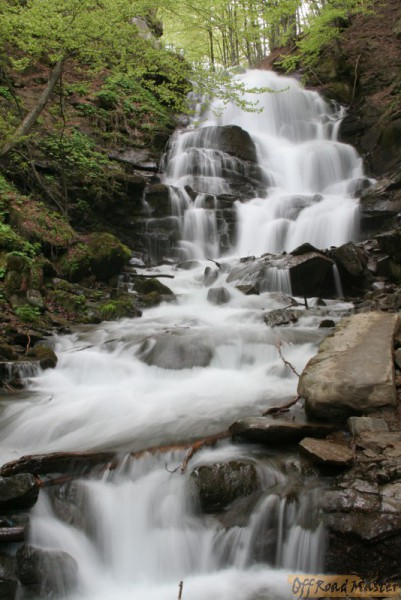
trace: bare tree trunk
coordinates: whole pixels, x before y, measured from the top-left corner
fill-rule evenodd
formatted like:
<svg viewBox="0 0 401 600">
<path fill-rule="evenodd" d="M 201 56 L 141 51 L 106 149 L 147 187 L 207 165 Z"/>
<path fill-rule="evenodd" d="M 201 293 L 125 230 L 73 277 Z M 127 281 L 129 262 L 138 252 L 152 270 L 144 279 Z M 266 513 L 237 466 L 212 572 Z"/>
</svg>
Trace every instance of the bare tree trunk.
<svg viewBox="0 0 401 600">
<path fill-rule="evenodd" d="M 17 128 L 12 137 L 12 139 L 3 146 L 0 151 L 0 157 L 5 155 L 16 146 L 19 142 L 29 131 L 36 122 L 39 116 L 44 109 L 61 75 L 65 59 L 64 57 L 59 59 L 51 71 L 46 87 L 43 91 L 38 101 L 31 111 L 26 115 L 22 122 Z"/>
</svg>

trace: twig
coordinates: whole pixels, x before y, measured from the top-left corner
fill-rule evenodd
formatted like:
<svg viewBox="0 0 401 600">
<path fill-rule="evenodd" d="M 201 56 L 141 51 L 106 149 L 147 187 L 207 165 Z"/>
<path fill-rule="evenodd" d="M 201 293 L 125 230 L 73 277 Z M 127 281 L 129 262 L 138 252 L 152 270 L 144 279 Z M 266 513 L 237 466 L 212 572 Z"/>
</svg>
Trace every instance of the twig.
<svg viewBox="0 0 401 600">
<path fill-rule="evenodd" d="M 290 368 L 295 375 L 296 375 L 299 379 L 300 375 L 295 368 L 290 362 L 286 360 L 282 353 L 280 340 L 278 340 L 276 346 L 280 357 L 283 363 Z"/>
<path fill-rule="evenodd" d="M 283 405 L 270 407 L 269 409 L 262 413 L 262 416 L 277 414 L 284 412 L 297 403 L 301 398 L 301 396 L 297 395 L 287 403 Z"/>
<path fill-rule="evenodd" d="M 157 274 L 149 275 L 134 273 L 128 272 L 130 271 L 125 270 L 124 272 L 126 272 L 130 277 L 145 278 L 153 278 L 151 279 L 160 278 L 165 278 L 174 279 L 175 277 L 174 275 L 166 274 Z"/>
<path fill-rule="evenodd" d="M 179 585 L 179 593 L 178 600 L 182 600 L 183 585 L 183 581 L 181 581 Z"/>
<path fill-rule="evenodd" d="M 28 338 L 25 354 L 27 354 L 29 350 L 31 342 L 31 338 L 28 330 L 27 333 L 27 340 Z"/>
<path fill-rule="evenodd" d="M 212 262 L 220 269 L 222 269 L 222 267 L 221 263 L 218 262 L 212 259 L 208 258 L 207 260 Z"/>
<path fill-rule="evenodd" d="M 351 107 L 354 101 L 356 90 L 357 81 L 358 73 L 358 67 L 361 56 L 361 54 L 359 54 L 356 60 L 354 72 L 354 77 L 353 90 L 351 100 L 349 106 L 350 107 Z"/>
</svg>

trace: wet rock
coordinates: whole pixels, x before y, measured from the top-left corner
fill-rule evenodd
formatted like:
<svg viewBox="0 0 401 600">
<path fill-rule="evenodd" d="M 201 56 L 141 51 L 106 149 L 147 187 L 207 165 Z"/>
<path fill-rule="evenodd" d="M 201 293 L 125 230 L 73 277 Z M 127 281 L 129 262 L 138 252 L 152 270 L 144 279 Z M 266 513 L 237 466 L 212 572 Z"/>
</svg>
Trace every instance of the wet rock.
<svg viewBox="0 0 401 600">
<path fill-rule="evenodd" d="M 86 472 L 98 464 L 107 464 L 111 462 L 115 456 L 114 452 L 61 452 L 46 454 L 41 454 L 24 456 L 17 460 L 9 462 L 3 465 L 0 470 L 0 475 L 9 479 L 12 475 L 31 473 L 35 475 L 53 473 Z"/>
<path fill-rule="evenodd" d="M 302 315 L 302 311 L 294 309 L 277 309 L 264 314 L 263 319 L 267 326 L 274 327 L 278 326 L 287 325 L 297 322 Z"/>
<path fill-rule="evenodd" d="M 351 489 L 346 490 L 329 490 L 323 493 L 320 501 L 321 506 L 325 513 L 348 512 L 354 511 L 359 512 L 365 512 L 380 511 L 380 499 L 377 493 L 365 493 Z"/>
<path fill-rule="evenodd" d="M 136 169 L 148 171 L 158 172 L 158 166 L 155 160 L 147 150 L 134 148 L 129 148 L 122 151 L 114 151 L 109 154 L 109 158 L 120 162 L 132 165 Z"/>
<path fill-rule="evenodd" d="M 352 277 L 359 277 L 363 275 L 365 266 L 367 261 L 362 250 L 358 248 L 351 242 L 334 249 L 331 253 L 331 256 L 339 267 L 341 271 Z"/>
<path fill-rule="evenodd" d="M 87 509 L 87 496 L 85 486 L 81 483 L 77 481 L 72 481 L 63 485 L 55 491 L 53 502 L 53 509 L 59 519 L 84 531 L 90 532 L 91 528 L 91 519 L 88 515 Z"/>
<path fill-rule="evenodd" d="M 201 128 L 198 142 L 201 147 L 204 142 L 207 147 L 217 149 L 242 160 L 257 163 L 257 156 L 256 147 L 249 133 L 238 126 L 234 125 L 228 125 L 230 126 L 208 127 Z"/>
<path fill-rule="evenodd" d="M 335 512 L 327 514 L 324 520 L 329 529 L 337 533 L 349 536 L 354 536 L 362 540 L 371 542 L 379 540 L 386 537 L 401 533 L 401 515 L 384 514 L 379 512 L 361 512 L 353 511 L 348 513 L 344 512 Z"/>
<path fill-rule="evenodd" d="M 231 300 L 231 296 L 228 290 L 224 287 L 220 287 L 214 288 L 209 289 L 207 296 L 207 300 L 212 304 L 219 305 L 226 304 Z"/>
<path fill-rule="evenodd" d="M 327 291 L 327 278 L 331 276 L 333 261 L 318 253 L 309 252 L 305 254 L 294 256 L 290 254 L 284 255 L 265 255 L 260 258 L 250 257 L 231 270 L 227 282 L 237 282 L 241 285 L 253 285 L 261 292 L 268 291 L 283 290 L 287 287 L 291 287 L 291 293 L 296 296 L 319 296 L 321 292 Z"/>
<path fill-rule="evenodd" d="M 259 295 L 259 291 L 258 290 L 255 286 L 251 285 L 239 285 L 235 288 L 245 295 Z"/>
<path fill-rule="evenodd" d="M 105 280 L 120 272 L 124 266 L 128 263 L 131 257 L 131 251 L 117 239 L 114 235 L 107 233 L 95 233 L 90 236 L 88 247 L 91 259 L 90 264 L 91 271 L 96 278 L 100 280 Z"/>
<path fill-rule="evenodd" d="M 157 366 L 161 368 L 177 370 L 182 369 L 190 369 L 196 367 L 205 367 L 209 365 L 213 357 L 213 340 L 202 337 L 198 334 L 191 332 L 183 333 L 171 333 L 155 338 L 145 340 L 140 347 L 138 351 L 138 358 L 149 365 Z"/>
<path fill-rule="evenodd" d="M 28 289 L 26 293 L 26 299 L 29 305 L 40 309 L 41 311 L 44 307 L 44 300 L 42 295 L 39 290 L 32 289 Z"/>
<path fill-rule="evenodd" d="M 218 270 L 208 266 L 208 267 L 205 268 L 204 275 L 204 284 L 205 286 L 209 286 L 213 284 L 217 279 L 219 275 L 219 271 Z"/>
<path fill-rule="evenodd" d="M 311 438 L 304 438 L 299 444 L 301 451 L 318 464 L 330 466 L 344 467 L 350 464 L 354 457 L 354 452 L 348 447 L 343 444 L 336 443 L 330 440 L 319 440 Z"/>
<path fill-rule="evenodd" d="M 149 185 L 146 189 L 145 194 L 145 200 L 150 207 L 152 212 L 152 216 L 161 216 L 161 217 L 170 215 L 170 193 L 169 186 L 160 183 L 158 184 Z"/>
<path fill-rule="evenodd" d="M 371 412 L 383 406 L 394 406 L 396 401 L 392 348 L 394 336 L 399 327 L 398 315 L 375 312 L 366 312 L 342 319 L 332 334 L 321 343 L 318 354 L 309 361 L 301 375 L 298 386 L 298 394 L 305 398 L 305 408 L 308 415 L 319 419 L 340 421 L 352 416 Z M 368 363 L 369 369 L 365 368 Z"/>
<path fill-rule="evenodd" d="M 191 270 L 197 268 L 201 266 L 200 262 L 196 260 L 188 260 L 180 262 L 177 264 L 177 268 L 185 270 Z"/>
<path fill-rule="evenodd" d="M 319 328 L 334 328 L 335 326 L 335 322 L 331 319 L 325 319 L 321 321 L 319 325 Z"/>
<path fill-rule="evenodd" d="M 293 250 L 292 250 L 290 254 L 294 256 L 300 256 L 308 253 L 313 252 L 319 253 L 319 249 L 318 249 L 311 244 L 307 242 L 303 244 L 302 244 Z"/>
<path fill-rule="evenodd" d="M 15 559 L 10 556 L 4 554 L 0 554 L 0 600 L 13 600 L 16 596 L 17 589 L 18 583 L 16 573 Z"/>
<path fill-rule="evenodd" d="M 19 358 L 17 353 L 11 345 L 4 343 L 0 343 L 0 360 L 5 361 L 15 360 Z"/>
<path fill-rule="evenodd" d="M 362 434 L 366 432 L 377 432 L 388 431 L 388 426 L 386 422 L 382 419 L 367 417 L 350 417 L 347 422 L 347 426 L 349 430 L 354 437 Z"/>
<path fill-rule="evenodd" d="M 220 512 L 226 509 L 234 500 L 251 495 L 259 489 L 259 481 L 255 466 L 251 463 L 242 461 L 230 461 L 230 462 L 210 464 L 197 467 L 191 473 L 191 480 L 194 485 L 199 498 L 200 505 L 202 512 L 209 513 Z"/>
<path fill-rule="evenodd" d="M 267 444 L 295 443 L 307 436 L 320 438 L 326 436 L 336 428 L 332 426 L 320 423 L 306 422 L 300 422 L 261 416 L 263 417 L 252 417 L 239 420 L 230 426 L 229 430 L 233 437 L 255 442 Z"/>
<path fill-rule="evenodd" d="M 46 346 L 41 344 L 37 344 L 33 349 L 33 354 L 39 362 L 40 366 L 43 370 L 51 368 L 56 368 L 58 360 L 56 355 L 54 351 L 50 348 Z"/>
<path fill-rule="evenodd" d="M 39 488 L 32 474 L 23 473 L 8 477 L 0 477 L 0 510 L 7 510 L 24 509 L 31 508 L 37 501 L 39 492 Z"/>
<path fill-rule="evenodd" d="M 395 351 L 394 356 L 395 362 L 398 369 L 401 369 L 401 348 L 399 348 Z"/>
<path fill-rule="evenodd" d="M 78 566 L 76 561 L 67 552 L 45 550 L 28 545 L 24 545 L 18 550 L 16 555 L 17 571 L 17 576 L 23 587 L 24 592 L 41 597 L 64 597 L 69 595 L 76 589 L 78 581 Z"/>
</svg>

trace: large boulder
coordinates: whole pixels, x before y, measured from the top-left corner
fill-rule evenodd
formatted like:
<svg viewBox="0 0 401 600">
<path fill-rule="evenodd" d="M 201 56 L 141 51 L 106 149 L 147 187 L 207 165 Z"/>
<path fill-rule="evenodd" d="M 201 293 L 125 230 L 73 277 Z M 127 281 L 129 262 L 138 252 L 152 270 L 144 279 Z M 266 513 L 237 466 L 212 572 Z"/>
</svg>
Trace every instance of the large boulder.
<svg viewBox="0 0 401 600">
<path fill-rule="evenodd" d="M 15 562 L 14 558 L 4 554 L 0 554 L 0 600 L 13 600 L 16 596 L 18 582 L 16 577 Z"/>
<path fill-rule="evenodd" d="M 196 367 L 205 367 L 209 365 L 214 355 L 214 347 L 213 340 L 197 334 L 199 333 L 188 331 L 173 333 L 167 333 L 151 338 L 147 338 L 141 345 L 138 350 L 138 358 L 145 363 L 152 366 L 156 366 L 160 368 L 176 370 L 183 369 L 190 369 Z"/>
<path fill-rule="evenodd" d="M 382 228 L 384 224 L 396 224 L 397 215 L 401 212 L 401 168 L 391 176 L 380 179 L 377 183 L 362 192 L 360 199 L 360 209 L 362 230 L 368 233 L 378 231 Z"/>
<path fill-rule="evenodd" d="M 196 467 L 191 474 L 191 480 L 195 487 L 199 500 L 201 510 L 206 513 L 220 512 L 226 509 L 234 500 L 251 495 L 259 489 L 259 479 L 255 467 L 253 463 L 238 460 L 234 461 L 218 463 Z"/>
<path fill-rule="evenodd" d="M 328 292 L 333 279 L 331 275 L 334 262 L 322 254 L 315 252 L 307 252 L 300 255 L 285 254 L 281 255 L 273 255 L 267 254 L 259 258 L 252 257 L 243 261 L 232 269 L 227 279 L 228 282 L 237 282 L 241 285 L 253 285 L 259 292 L 272 291 L 283 291 L 297 296 L 308 297 L 318 296 L 323 292 Z"/>
<path fill-rule="evenodd" d="M 238 126 L 233 125 L 228 126 L 206 127 L 199 129 L 196 133 L 198 147 L 206 147 L 222 151 L 230 155 L 245 161 L 257 163 L 257 156 L 256 147 L 249 133 Z"/>
<path fill-rule="evenodd" d="M 401 233 L 399 229 L 396 229 L 379 235 L 376 237 L 380 250 L 384 253 L 388 255 L 391 259 L 397 263 L 401 263 Z"/>
<path fill-rule="evenodd" d="M 394 406 L 396 402 L 393 359 L 393 338 L 399 327 L 399 315 L 376 312 L 366 312 L 342 319 L 335 329 L 333 334 L 327 337 L 321 344 L 318 353 L 307 364 L 299 380 L 298 392 L 305 400 L 305 408 L 308 415 L 328 421 L 342 421 L 353 415 L 359 415 L 372 412 L 384 406 Z"/>
</svg>

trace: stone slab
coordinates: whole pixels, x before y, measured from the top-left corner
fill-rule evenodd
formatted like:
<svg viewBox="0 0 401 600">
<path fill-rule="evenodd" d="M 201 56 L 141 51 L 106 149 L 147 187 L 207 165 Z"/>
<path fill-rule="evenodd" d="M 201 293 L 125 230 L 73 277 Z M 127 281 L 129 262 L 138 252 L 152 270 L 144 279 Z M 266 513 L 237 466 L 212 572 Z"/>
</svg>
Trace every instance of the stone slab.
<svg viewBox="0 0 401 600">
<path fill-rule="evenodd" d="M 393 345 L 394 335 L 399 331 L 399 317 L 395 314 L 376 312 L 367 312 L 350 316 L 341 320 L 332 334 L 321 343 L 318 353 L 307 364 L 299 380 L 298 394 L 305 399 L 305 409 L 309 416 L 328 421 L 342 421 L 353 415 L 361 415 L 369 413 L 386 406 L 394 406 L 396 402 L 396 395 L 393 356 Z"/>
</svg>

